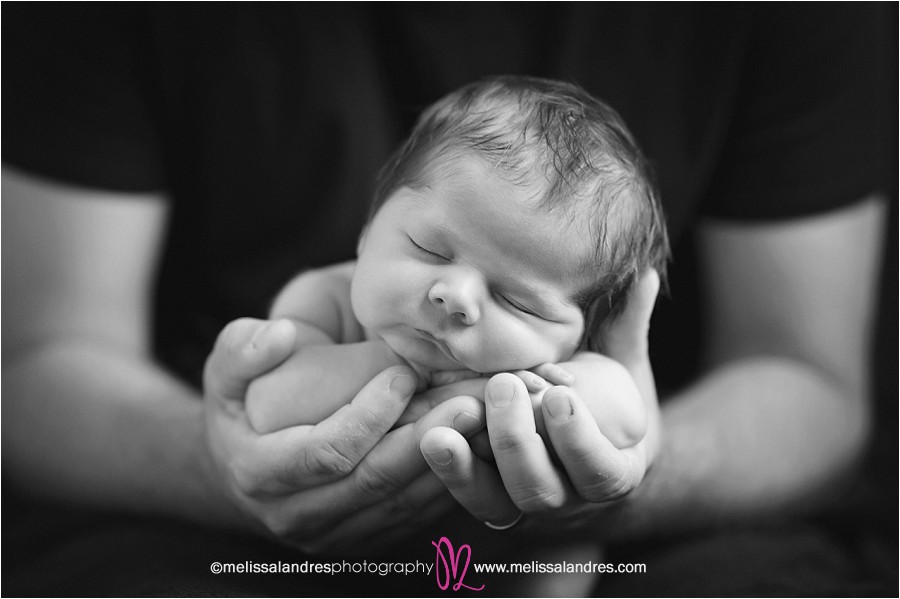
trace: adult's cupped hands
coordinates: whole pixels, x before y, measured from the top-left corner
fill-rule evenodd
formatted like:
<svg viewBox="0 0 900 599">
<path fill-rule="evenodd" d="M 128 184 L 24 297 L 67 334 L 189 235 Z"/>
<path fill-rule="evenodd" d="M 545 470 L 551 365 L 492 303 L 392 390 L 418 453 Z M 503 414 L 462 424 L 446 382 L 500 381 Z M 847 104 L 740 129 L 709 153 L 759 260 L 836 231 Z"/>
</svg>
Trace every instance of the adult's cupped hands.
<svg viewBox="0 0 900 599">
<path fill-rule="evenodd" d="M 400 366 L 387 369 L 365 386 L 351 403 L 317 425 L 297 426 L 267 434 L 257 434 L 248 423 L 242 402 L 249 382 L 279 365 L 291 354 L 296 336 L 292 323 L 286 320 L 264 321 L 244 318 L 230 323 L 219 336 L 204 370 L 204 409 L 207 456 L 207 484 L 215 490 L 215 495 L 233 507 L 235 520 L 312 553 L 359 553 L 392 543 L 451 509 L 455 503 L 440 480 L 428 469 L 418 446 L 426 430 L 438 426 L 467 437 L 484 426 L 484 405 L 470 397 L 461 397 L 441 403 L 416 422 L 393 428 L 415 392 L 415 379 L 411 370 Z"/>
<path fill-rule="evenodd" d="M 596 362 L 607 394 L 635 394 L 644 402 L 650 420 L 647 434 L 642 441 L 630 447 L 618 449 L 602 434 L 581 398 L 568 387 L 558 386 L 546 391 L 541 409 L 546 429 L 546 440 L 538 434 L 530 398 L 522 379 L 511 374 L 497 374 L 487 383 L 485 404 L 488 435 L 496 466 L 484 462 L 475 455 L 464 437 L 448 427 L 438 427 L 425 431 L 421 441 L 421 449 L 429 465 L 458 501 L 477 519 L 499 525 L 515 522 L 524 512 L 527 526 L 537 531 L 591 530 L 585 524 L 599 513 L 599 505 L 624 498 L 641 483 L 656 454 L 661 434 L 657 395 L 648 353 L 649 322 L 659 288 L 659 277 L 654 269 L 643 274 L 629 293 L 624 312 L 605 326 L 598 336 L 605 358 Z"/>
</svg>

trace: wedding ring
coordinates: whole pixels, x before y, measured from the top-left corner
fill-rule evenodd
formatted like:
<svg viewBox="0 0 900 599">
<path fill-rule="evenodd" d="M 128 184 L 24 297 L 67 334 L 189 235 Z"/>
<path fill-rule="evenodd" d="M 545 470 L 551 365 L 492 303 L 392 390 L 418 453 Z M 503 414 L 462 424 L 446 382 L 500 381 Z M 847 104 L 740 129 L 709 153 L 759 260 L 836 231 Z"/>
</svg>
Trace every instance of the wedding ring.
<svg viewBox="0 0 900 599">
<path fill-rule="evenodd" d="M 494 530 L 502 531 L 510 529 L 517 525 L 522 519 L 524 514 L 521 510 L 512 522 L 505 524 L 494 524 L 488 521 L 484 521 L 485 526 Z"/>
</svg>

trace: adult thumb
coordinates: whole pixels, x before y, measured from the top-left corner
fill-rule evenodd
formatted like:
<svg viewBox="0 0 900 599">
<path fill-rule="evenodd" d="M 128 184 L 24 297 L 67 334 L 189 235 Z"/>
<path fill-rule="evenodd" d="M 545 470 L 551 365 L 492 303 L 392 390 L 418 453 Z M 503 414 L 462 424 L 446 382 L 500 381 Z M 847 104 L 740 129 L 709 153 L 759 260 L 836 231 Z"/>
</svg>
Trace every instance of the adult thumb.
<svg viewBox="0 0 900 599">
<path fill-rule="evenodd" d="M 648 358 L 648 335 L 651 317 L 660 286 L 659 275 L 655 269 L 649 268 L 640 275 L 636 283 L 628 293 L 624 310 L 615 318 L 603 325 L 599 334 L 600 345 L 604 354 L 629 368 Z"/>
<path fill-rule="evenodd" d="M 246 391 L 251 382 L 281 364 L 292 352 L 296 336 L 296 328 L 292 322 L 286 319 L 268 321 L 249 318 L 242 318 L 229 323 L 218 336 L 211 354 L 207 359 L 204 372 L 204 390 L 206 395 L 221 401 L 243 403 Z"/>
</svg>

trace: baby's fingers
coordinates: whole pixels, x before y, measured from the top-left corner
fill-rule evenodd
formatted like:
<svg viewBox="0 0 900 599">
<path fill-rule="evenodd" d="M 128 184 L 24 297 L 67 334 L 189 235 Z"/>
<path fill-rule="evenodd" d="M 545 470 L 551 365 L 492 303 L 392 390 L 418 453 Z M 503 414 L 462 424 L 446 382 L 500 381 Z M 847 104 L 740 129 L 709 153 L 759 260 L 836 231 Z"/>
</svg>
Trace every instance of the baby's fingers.
<svg viewBox="0 0 900 599">
<path fill-rule="evenodd" d="M 534 373 L 546 380 L 552 385 L 572 386 L 575 382 L 575 377 L 561 366 L 554 363 L 544 363 L 533 369 Z"/>
<path fill-rule="evenodd" d="M 529 393 L 537 393 L 550 387 L 546 380 L 534 372 L 527 370 L 519 370 L 511 373 L 523 381 Z"/>
</svg>

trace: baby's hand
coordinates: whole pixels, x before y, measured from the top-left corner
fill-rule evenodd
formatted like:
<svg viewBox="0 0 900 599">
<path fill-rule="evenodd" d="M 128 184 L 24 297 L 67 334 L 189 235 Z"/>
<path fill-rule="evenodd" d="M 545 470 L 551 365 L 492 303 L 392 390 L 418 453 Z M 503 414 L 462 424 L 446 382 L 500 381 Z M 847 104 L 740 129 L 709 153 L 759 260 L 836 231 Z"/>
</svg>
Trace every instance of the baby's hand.
<svg viewBox="0 0 900 599">
<path fill-rule="evenodd" d="M 544 392 L 552 386 L 567 386 L 573 388 L 586 403 L 601 431 L 614 446 L 621 449 L 635 445 L 645 436 L 648 424 L 644 404 L 640 397 L 624 397 L 619 393 L 620 385 L 608 376 L 601 378 L 597 365 L 598 361 L 611 361 L 603 356 L 586 352 L 577 355 L 566 363 L 544 363 L 532 369 L 513 372 L 525 383 L 531 397 L 535 412 L 535 420 L 538 433 L 543 435 L 544 429 L 541 406 Z"/>
<path fill-rule="evenodd" d="M 565 385 L 572 387 L 583 400 L 591 412 L 601 431 L 615 447 L 621 449 L 633 446 L 643 439 L 647 431 L 648 421 L 645 404 L 633 384 L 630 384 L 630 375 L 624 367 L 607 357 L 596 353 L 582 352 L 573 357 L 570 361 L 560 364 L 543 365 L 538 368 L 543 375 L 559 381 L 558 371 L 571 377 L 572 383 Z"/>
<path fill-rule="evenodd" d="M 451 371 L 441 371 L 432 373 L 429 380 L 426 388 L 440 387 L 452 384 L 461 381 L 476 378 L 481 378 L 485 375 L 466 369 Z"/>
<path fill-rule="evenodd" d="M 537 375 L 553 385 L 571 386 L 575 384 L 575 379 L 574 375 L 559 364 L 551 363 L 544 363 L 534 368 L 533 372 Z"/>
</svg>

